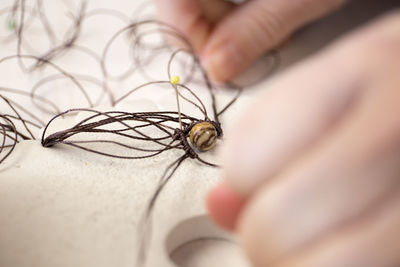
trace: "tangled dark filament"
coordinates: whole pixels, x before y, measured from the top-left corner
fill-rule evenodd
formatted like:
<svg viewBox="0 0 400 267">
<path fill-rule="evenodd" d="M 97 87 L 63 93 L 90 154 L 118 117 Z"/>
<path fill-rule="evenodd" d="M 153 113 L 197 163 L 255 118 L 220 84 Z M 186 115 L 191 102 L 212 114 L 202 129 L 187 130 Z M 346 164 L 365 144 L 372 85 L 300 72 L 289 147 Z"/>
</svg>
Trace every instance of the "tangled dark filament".
<svg viewBox="0 0 400 267">
<path fill-rule="evenodd" d="M 228 110 L 240 96 L 241 88 L 232 84 L 226 86 L 237 91 L 236 95 L 219 110 L 217 104 L 216 89 L 203 68 L 192 46 L 185 36 L 172 26 L 156 20 L 150 19 L 138 21 L 116 10 L 102 9 L 87 10 L 86 0 L 77 8 L 70 7 L 69 17 L 70 25 L 63 38 L 58 39 L 42 0 L 31 1 L 29 6 L 25 0 L 15 0 L 12 5 L 0 10 L 0 18 L 5 16 L 8 20 L 9 35 L 0 37 L 0 41 L 5 43 L 16 42 L 16 53 L 0 59 L 0 65 L 13 61 L 17 61 L 21 70 L 27 75 L 49 68 L 55 72 L 44 77 L 25 90 L 0 86 L 0 99 L 2 103 L 0 113 L 0 165 L 13 153 L 18 143 L 24 140 L 36 140 L 38 131 L 42 128 L 41 145 L 46 148 L 64 145 L 103 156 L 120 159 L 135 160 L 152 158 L 169 151 L 179 151 L 183 153 L 165 169 L 147 206 L 143 215 L 139 237 L 140 244 L 137 267 L 144 263 L 151 232 L 151 215 L 158 197 L 179 167 L 186 159 L 192 159 L 211 167 L 218 167 L 217 164 L 204 160 L 195 145 L 190 142 L 189 135 L 193 128 L 200 123 L 206 122 L 216 129 L 217 138 L 222 139 L 223 131 L 220 119 L 221 115 Z M 105 102 L 114 107 L 133 95 L 137 91 L 150 86 L 167 86 L 174 90 L 177 104 L 177 110 L 150 112 L 96 111 L 94 107 Z M 101 54 L 78 43 L 85 23 L 96 16 L 116 18 L 125 25 L 107 41 Z M 71 51 L 76 51 L 95 61 L 103 77 L 71 73 L 55 62 L 58 58 Z M 77 90 L 86 104 L 84 107 L 64 109 L 55 101 L 45 94 L 42 88 L 60 80 L 69 81 L 74 89 L 56 88 L 61 93 L 68 93 L 72 90 Z M 117 75 L 110 73 L 109 61 L 111 48 L 120 36 L 125 36 L 130 45 L 130 68 Z M 50 45 L 46 52 L 36 52 L 26 35 L 34 21 L 39 21 Z M 165 73 L 168 79 L 154 80 L 146 68 L 162 53 L 169 53 L 169 59 Z M 137 73 L 150 81 L 134 88 L 118 97 L 111 83 L 126 81 Z M 87 116 L 71 127 L 56 131 L 51 129 L 56 120 L 67 118 L 77 113 Z M 167 42 L 157 43 L 148 43 L 145 38 L 155 34 L 166 36 L 179 42 L 182 48 L 173 50 Z M 186 64 L 183 82 L 176 84 L 171 83 L 172 65 L 175 63 Z M 211 113 L 189 84 L 207 88 L 210 99 Z M 201 117 L 190 116 L 181 111 L 181 102 L 185 102 L 201 113 Z M 29 99 L 36 109 L 29 110 L 15 100 L 15 96 Z M 93 98 L 84 83 L 95 85 L 100 91 L 99 97 Z M 272 59 L 270 73 L 280 64 L 278 54 L 274 52 L 269 55 Z M 67 6 L 67 1 L 59 0 Z M 182 62 L 182 54 L 187 60 Z"/>
</svg>

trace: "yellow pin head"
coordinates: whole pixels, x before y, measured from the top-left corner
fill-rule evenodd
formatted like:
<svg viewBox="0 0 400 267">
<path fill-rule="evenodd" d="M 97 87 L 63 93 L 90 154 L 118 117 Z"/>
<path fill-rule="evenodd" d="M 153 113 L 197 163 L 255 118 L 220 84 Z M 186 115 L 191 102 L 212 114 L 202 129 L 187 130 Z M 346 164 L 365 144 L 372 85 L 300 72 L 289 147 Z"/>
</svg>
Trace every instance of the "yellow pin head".
<svg viewBox="0 0 400 267">
<path fill-rule="evenodd" d="M 172 76 L 170 80 L 171 84 L 175 85 L 179 84 L 180 80 L 180 77 L 176 75 L 175 75 L 173 76 Z"/>
</svg>

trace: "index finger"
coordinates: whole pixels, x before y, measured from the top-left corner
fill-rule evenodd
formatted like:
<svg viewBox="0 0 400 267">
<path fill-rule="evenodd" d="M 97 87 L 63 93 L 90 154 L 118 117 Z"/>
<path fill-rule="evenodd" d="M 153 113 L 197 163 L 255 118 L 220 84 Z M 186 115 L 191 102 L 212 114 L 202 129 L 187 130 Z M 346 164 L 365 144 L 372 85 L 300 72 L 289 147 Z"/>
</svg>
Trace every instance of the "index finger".
<svg viewBox="0 0 400 267">
<path fill-rule="evenodd" d="M 172 1 L 158 0 L 153 0 L 158 10 L 159 14 L 161 20 L 175 27 L 183 33 L 191 42 L 197 51 L 201 51 L 208 39 L 214 25 L 224 17 L 227 13 L 231 11 L 234 6 L 232 3 L 220 0 L 176 0 Z"/>
<path fill-rule="evenodd" d="M 172 1 L 158 0 L 153 0 L 158 10 L 159 15 L 161 20 L 175 27 L 183 33 L 190 40 L 194 47 L 197 51 L 201 50 L 205 43 L 210 31 L 210 27 L 209 26 L 202 16 L 202 11 L 199 4 L 198 0 L 176 0 Z"/>
</svg>

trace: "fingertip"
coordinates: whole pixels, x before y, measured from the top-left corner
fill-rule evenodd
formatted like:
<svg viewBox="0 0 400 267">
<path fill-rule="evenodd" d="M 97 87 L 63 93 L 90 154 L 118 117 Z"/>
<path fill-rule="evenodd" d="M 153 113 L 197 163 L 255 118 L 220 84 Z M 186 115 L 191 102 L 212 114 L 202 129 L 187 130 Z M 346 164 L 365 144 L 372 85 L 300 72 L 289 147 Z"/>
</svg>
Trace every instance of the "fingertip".
<svg viewBox="0 0 400 267">
<path fill-rule="evenodd" d="M 247 66 L 247 62 L 243 52 L 234 43 L 222 40 L 218 40 L 216 41 L 212 41 L 204 48 L 203 57 L 203 62 L 206 69 L 212 79 L 217 82 L 221 83 L 225 83 L 231 80 L 243 70 Z"/>
<path fill-rule="evenodd" d="M 230 231 L 235 231 L 237 222 L 241 212 L 246 202 L 244 198 L 235 192 L 225 183 L 222 183 L 216 187 L 209 192 L 207 199 L 207 207 L 210 215 L 213 220 L 221 227 Z"/>
</svg>

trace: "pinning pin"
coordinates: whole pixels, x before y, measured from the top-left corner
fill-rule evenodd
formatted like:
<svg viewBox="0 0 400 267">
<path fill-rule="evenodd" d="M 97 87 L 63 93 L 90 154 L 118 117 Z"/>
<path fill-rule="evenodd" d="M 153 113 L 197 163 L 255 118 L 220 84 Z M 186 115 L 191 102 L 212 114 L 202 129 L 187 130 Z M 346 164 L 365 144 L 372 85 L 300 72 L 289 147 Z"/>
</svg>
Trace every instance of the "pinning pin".
<svg viewBox="0 0 400 267">
<path fill-rule="evenodd" d="M 175 75 L 173 76 L 172 76 L 170 80 L 171 84 L 175 85 L 179 84 L 180 80 L 180 77 L 176 75 Z"/>
</svg>

